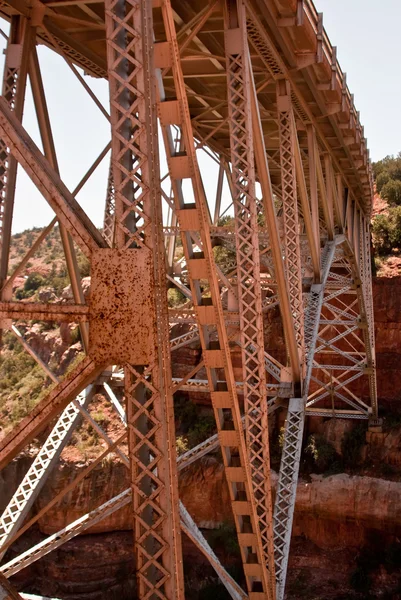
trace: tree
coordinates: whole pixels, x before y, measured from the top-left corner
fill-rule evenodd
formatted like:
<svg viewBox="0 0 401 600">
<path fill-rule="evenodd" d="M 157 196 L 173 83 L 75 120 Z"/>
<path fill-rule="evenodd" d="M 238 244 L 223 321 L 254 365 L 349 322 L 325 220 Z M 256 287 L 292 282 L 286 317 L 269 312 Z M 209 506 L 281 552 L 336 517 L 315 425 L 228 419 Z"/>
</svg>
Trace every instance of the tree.
<svg viewBox="0 0 401 600">
<path fill-rule="evenodd" d="M 396 205 L 401 204 L 401 152 L 396 156 L 387 156 L 383 159 L 373 164 L 373 171 L 376 183 L 377 192 L 391 205 Z"/>
<path fill-rule="evenodd" d="M 395 179 L 389 179 L 381 189 L 381 196 L 391 205 L 401 205 L 401 180 Z"/>
<path fill-rule="evenodd" d="M 32 292 L 32 293 L 38 289 L 44 282 L 44 278 L 39 274 L 37 273 L 33 273 L 29 275 L 25 281 L 24 286 L 24 291 L 27 292 Z"/>
<path fill-rule="evenodd" d="M 374 245 L 375 249 L 378 254 L 385 255 L 389 254 L 396 248 L 401 249 L 401 206 L 390 207 L 387 215 L 382 214 L 375 217 L 372 223 L 372 229 Z"/>
</svg>

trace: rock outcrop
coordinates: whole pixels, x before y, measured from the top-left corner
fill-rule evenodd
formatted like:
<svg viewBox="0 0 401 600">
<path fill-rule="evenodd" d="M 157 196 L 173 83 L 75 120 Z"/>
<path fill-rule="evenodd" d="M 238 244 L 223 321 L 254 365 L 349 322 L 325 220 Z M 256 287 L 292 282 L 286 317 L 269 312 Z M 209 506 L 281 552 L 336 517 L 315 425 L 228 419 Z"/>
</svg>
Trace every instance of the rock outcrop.
<svg viewBox="0 0 401 600">
<path fill-rule="evenodd" d="M 401 536 L 401 482 L 363 476 L 352 476 L 344 473 L 325 477 L 321 475 L 312 475 L 309 481 L 299 480 L 297 492 L 294 535 L 303 535 L 322 548 L 331 548 L 337 545 L 359 547 L 363 542 L 363 532 L 369 530 L 388 531 Z M 200 528 L 213 529 L 219 527 L 223 522 L 232 520 L 229 496 L 222 463 L 212 455 L 199 460 L 180 473 L 179 481 L 180 497 Z M 102 467 L 94 469 L 87 478 L 39 520 L 40 531 L 45 534 L 52 534 L 130 486 L 128 472 L 121 463 L 110 462 Z M 35 511 L 40 510 L 78 474 L 76 465 L 64 464 L 52 475 L 35 505 Z M 100 533 L 129 530 L 132 522 L 131 509 L 127 506 L 90 529 L 88 533 Z M 9 468 L 5 469 L 2 483 L 10 489 L 14 489 L 23 469 L 16 469 L 14 461 L 12 474 L 8 474 Z M 274 493 L 278 477 L 273 471 L 272 481 Z M 326 521 L 335 526 L 327 531 L 322 524 Z M 353 531 L 352 535 L 347 534 L 351 527 Z"/>
<path fill-rule="evenodd" d="M 401 412 L 401 379 L 399 373 L 401 361 L 401 276 L 393 278 L 375 278 L 373 282 L 373 294 L 375 325 L 377 373 L 377 380 L 378 396 L 382 407 Z"/>
</svg>

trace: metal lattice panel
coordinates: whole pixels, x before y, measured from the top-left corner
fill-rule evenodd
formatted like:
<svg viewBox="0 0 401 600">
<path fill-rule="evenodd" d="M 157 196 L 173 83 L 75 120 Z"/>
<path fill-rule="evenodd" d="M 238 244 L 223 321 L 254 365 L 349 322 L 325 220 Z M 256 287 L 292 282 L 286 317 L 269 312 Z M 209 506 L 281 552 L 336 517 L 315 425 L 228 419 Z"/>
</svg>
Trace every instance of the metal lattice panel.
<svg viewBox="0 0 401 600">
<path fill-rule="evenodd" d="M 170 599 L 183 597 L 183 579 L 178 507 L 178 497 L 175 455 L 175 441 L 172 403 L 170 355 L 168 333 L 166 286 L 159 177 L 155 87 L 154 82 L 151 51 L 153 34 L 151 5 L 135 0 L 126 2 L 112 0 L 106 3 L 106 22 L 112 133 L 112 175 L 114 184 L 116 225 L 115 240 L 118 249 L 135 248 L 139 261 L 146 260 L 151 251 L 154 273 L 153 285 L 155 320 L 152 326 L 158 348 L 156 356 L 150 356 L 151 362 L 145 366 L 125 365 L 125 373 L 128 437 L 130 452 L 135 551 L 139 594 L 142 599 L 151 598 Z"/>
<path fill-rule="evenodd" d="M 75 428 L 80 420 L 80 413 L 75 404 L 71 403 L 65 409 L 39 452 L 24 477 L 18 488 L 0 517 L 0 557 L 3 555 L 1 549 L 19 528 L 44 484 L 53 467 L 58 460 L 63 449 L 68 442 Z M 76 399 L 84 408 L 90 400 L 89 390 Z"/>
<path fill-rule="evenodd" d="M 292 312 L 294 316 L 294 325 L 298 347 L 303 360 L 305 352 L 304 345 L 304 322 L 301 265 L 300 242 L 300 229 L 298 217 L 297 190 L 297 184 L 295 176 L 295 155 L 294 142 L 296 134 L 295 123 L 292 109 L 289 83 L 285 80 L 277 80 L 277 97 L 279 124 L 280 146 L 281 177 L 285 239 L 285 249 L 288 287 Z"/>
<path fill-rule="evenodd" d="M 103 234 L 107 241 L 111 248 L 113 245 L 114 240 L 115 220 L 115 191 L 113 179 L 112 165 L 110 164 L 107 187 L 105 207 L 103 226 Z"/>
<path fill-rule="evenodd" d="M 229 2 L 226 7 L 226 27 L 225 34 L 227 69 L 227 81 L 232 167 L 233 194 L 236 234 L 237 281 L 240 320 L 240 331 L 242 359 L 246 441 L 254 495 L 256 500 L 259 524 L 262 542 L 264 560 L 269 569 L 271 588 L 274 587 L 274 568 L 271 493 L 269 469 L 269 457 L 266 388 L 266 373 L 264 363 L 264 345 L 259 250 L 259 241 L 257 221 L 257 205 L 255 189 L 255 168 L 253 151 L 252 126 L 248 81 L 250 76 L 249 69 L 244 6 L 240 7 L 238 13 Z"/>
</svg>

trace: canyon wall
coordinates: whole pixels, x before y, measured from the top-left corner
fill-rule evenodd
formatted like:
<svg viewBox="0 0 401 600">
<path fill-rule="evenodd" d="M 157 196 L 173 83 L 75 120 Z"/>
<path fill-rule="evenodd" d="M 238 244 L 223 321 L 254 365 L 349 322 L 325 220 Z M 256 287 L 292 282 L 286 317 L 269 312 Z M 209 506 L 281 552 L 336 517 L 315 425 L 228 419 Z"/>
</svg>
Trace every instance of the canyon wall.
<svg viewBox="0 0 401 600">
<path fill-rule="evenodd" d="M 373 283 L 373 295 L 375 324 L 377 379 L 378 395 L 381 407 L 401 412 L 401 379 L 400 375 L 401 357 L 401 276 L 391 278 L 374 278 Z"/>
</svg>

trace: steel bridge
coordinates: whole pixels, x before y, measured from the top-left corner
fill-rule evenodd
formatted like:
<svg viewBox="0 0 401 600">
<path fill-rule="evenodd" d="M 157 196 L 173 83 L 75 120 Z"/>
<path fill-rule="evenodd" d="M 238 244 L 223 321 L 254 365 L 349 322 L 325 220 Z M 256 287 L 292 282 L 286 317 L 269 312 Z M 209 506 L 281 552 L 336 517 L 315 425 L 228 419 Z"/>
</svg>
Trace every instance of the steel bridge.
<svg viewBox="0 0 401 600">
<path fill-rule="evenodd" d="M 369 226 L 372 197 L 372 175 L 364 131 L 333 47 L 311 0 L 12 0 L 0 0 L 0 15 L 10 22 L 0 107 L 0 232 L 1 328 L 11 330 L 55 384 L 37 405 L 0 443 L 0 468 L 4 468 L 46 428 L 53 427 L 0 519 L 0 549 L 2 557 L 11 544 L 113 451 L 128 469 L 131 487 L 13 559 L 3 561 L 0 570 L 3 581 L 125 505 L 131 505 L 139 599 L 184 599 L 184 585 L 181 534 L 183 530 L 210 562 L 233 599 L 283 600 L 305 417 L 317 416 L 377 420 L 377 407 Z M 41 43 L 61 55 L 110 124 L 111 140 L 72 193 L 61 180 L 36 45 Z M 229 576 L 178 498 L 177 473 L 206 453 L 221 448 L 246 583 L 245 591 Z M 17 302 L 12 297 L 13 282 L 57 222 L 60 229 L 74 300 L 70 303 Z M 79 322 L 85 358 L 61 381 L 34 352 L 18 329 L 18 321 Z M 10 241 L 18 163 L 56 214 L 14 271 L 9 273 Z M 106 444 L 101 454 L 35 516 L 29 510 L 81 419 L 89 421 Z M 173 396 L 180 389 L 209 393 L 218 434 L 176 458 Z M 98 230 L 74 198 L 111 150 L 103 232 Z M 268 425 L 269 415 L 276 410 L 286 411 L 284 442 L 275 502 L 271 496 Z M 90 415 L 91 398 L 100 385 L 127 429 L 123 436 L 112 441 Z M 176 350 L 197 341 L 202 348 L 202 361 L 183 378 L 173 378 L 171 366 Z M 43 153 L 22 124 L 27 78 L 31 86 Z M 266 313 L 277 307 L 285 341 L 285 354 L 278 357 L 275 342 L 263 328 Z M 74 244 L 89 258 L 91 266 L 91 297 L 85 304 Z M 108 80 L 110 104 L 107 111 L 91 89 L 91 76 Z M 174 286 L 186 296 L 185 306 L 168 309 L 167 289 Z M 235 380 L 231 350 L 240 347 L 243 375 Z M 213 258 L 216 245 L 226 248 L 233 261 L 219 266 Z M 19 598 L 8 583 L 3 583 L 6 597 Z M 179 336 L 171 337 L 173 324 L 185 324 Z M 125 405 L 118 400 L 123 385 Z"/>
</svg>

